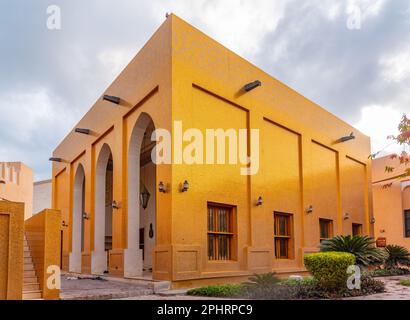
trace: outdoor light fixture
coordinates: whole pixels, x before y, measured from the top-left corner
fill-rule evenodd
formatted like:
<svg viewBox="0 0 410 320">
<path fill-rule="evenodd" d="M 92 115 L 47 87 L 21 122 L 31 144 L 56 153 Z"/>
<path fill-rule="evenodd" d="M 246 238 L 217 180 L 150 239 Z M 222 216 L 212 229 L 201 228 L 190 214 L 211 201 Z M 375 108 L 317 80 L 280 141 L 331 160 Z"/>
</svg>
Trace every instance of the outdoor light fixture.
<svg viewBox="0 0 410 320">
<path fill-rule="evenodd" d="M 370 220 L 371 225 L 372 224 L 375 224 L 376 220 L 374 217 Z"/>
<path fill-rule="evenodd" d="M 111 206 L 113 209 L 120 209 L 120 205 L 114 200 L 113 199 Z"/>
<path fill-rule="evenodd" d="M 119 104 L 120 104 L 121 99 L 119 97 L 107 95 L 104 95 L 103 98 L 103 100 L 105 100 L 118 105 Z"/>
<path fill-rule="evenodd" d="M 182 187 L 180 191 L 180 192 L 184 193 L 182 192 L 187 192 L 189 188 L 189 184 L 187 180 L 186 179 L 182 185 Z"/>
<path fill-rule="evenodd" d="M 350 218 L 350 214 L 349 213 L 345 213 L 344 216 L 344 220 L 348 220 Z"/>
<path fill-rule="evenodd" d="M 140 204 L 143 208 L 145 210 L 147 208 L 149 199 L 150 198 L 150 194 L 144 184 L 142 190 L 140 193 Z"/>
<path fill-rule="evenodd" d="M 48 161 L 57 162 L 62 162 L 62 158 L 52 157 L 48 159 L 50 160 Z"/>
<path fill-rule="evenodd" d="M 260 196 L 257 201 L 256 204 L 256 206 L 261 206 L 263 203 L 263 198 Z"/>
<path fill-rule="evenodd" d="M 66 223 L 63 219 L 62 223 L 62 227 L 68 227 L 68 223 L 67 225 Z"/>
<path fill-rule="evenodd" d="M 341 143 L 346 142 L 352 140 L 354 140 L 356 138 L 353 132 L 348 136 L 346 136 L 339 139 L 339 142 L 343 142 Z"/>
<path fill-rule="evenodd" d="M 161 181 L 160 182 L 158 186 L 158 189 L 160 193 L 165 193 L 167 192 L 165 184 Z"/>
<path fill-rule="evenodd" d="M 312 205 L 311 205 L 306 209 L 306 213 L 308 214 L 312 214 L 314 210 L 314 209 Z"/>
<path fill-rule="evenodd" d="M 89 220 L 90 218 L 89 214 L 88 214 L 84 212 L 82 216 L 84 218 L 82 219 Z"/>
<path fill-rule="evenodd" d="M 79 128 L 75 128 L 75 132 L 78 133 L 88 135 L 90 134 L 90 129 Z"/>
<path fill-rule="evenodd" d="M 149 237 L 152 239 L 154 236 L 153 225 L 154 224 L 150 223 L 149 233 Z"/>
<path fill-rule="evenodd" d="M 262 85 L 261 81 L 257 80 L 256 81 L 246 84 L 243 88 L 244 91 L 248 92 Z"/>
</svg>

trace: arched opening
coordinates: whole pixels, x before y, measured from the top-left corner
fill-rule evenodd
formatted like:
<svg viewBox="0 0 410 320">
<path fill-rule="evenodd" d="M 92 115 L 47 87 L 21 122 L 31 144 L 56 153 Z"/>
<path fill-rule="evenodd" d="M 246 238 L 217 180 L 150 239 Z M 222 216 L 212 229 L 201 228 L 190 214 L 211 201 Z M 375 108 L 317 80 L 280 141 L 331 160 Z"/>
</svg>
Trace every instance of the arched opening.
<svg viewBox="0 0 410 320">
<path fill-rule="evenodd" d="M 79 164 L 76 171 L 74 181 L 73 199 L 72 230 L 72 250 L 70 254 L 69 263 L 69 271 L 76 273 L 81 273 L 81 266 L 82 252 L 84 249 L 84 233 L 85 229 L 84 224 L 85 202 L 85 172 L 83 166 Z"/>
<path fill-rule="evenodd" d="M 128 234 L 127 241 L 128 245 L 124 252 L 124 276 L 131 277 L 146 275 L 152 273 L 152 255 L 156 240 L 156 165 L 152 162 L 151 152 L 156 142 L 151 142 L 151 136 L 155 128 L 153 121 L 147 114 L 143 113 L 139 118 L 132 132 L 128 152 Z"/>
<path fill-rule="evenodd" d="M 107 144 L 104 144 L 99 154 L 96 165 L 95 198 L 94 240 L 94 249 L 92 253 L 91 270 L 92 274 L 100 274 L 107 273 L 109 268 L 108 262 L 109 252 L 112 248 L 112 213 L 113 191 L 113 163 L 111 150 Z"/>
</svg>

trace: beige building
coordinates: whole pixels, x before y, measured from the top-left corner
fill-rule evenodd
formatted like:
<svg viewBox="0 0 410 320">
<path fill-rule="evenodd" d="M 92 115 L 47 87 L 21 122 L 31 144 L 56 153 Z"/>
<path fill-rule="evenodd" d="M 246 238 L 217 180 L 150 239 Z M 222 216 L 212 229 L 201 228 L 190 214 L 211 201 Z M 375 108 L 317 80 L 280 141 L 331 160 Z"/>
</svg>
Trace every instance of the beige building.
<svg viewBox="0 0 410 320">
<path fill-rule="evenodd" d="M 17 202 L 22 202 L 25 204 L 24 211 L 25 220 L 32 216 L 33 208 L 33 174 L 32 169 L 20 162 L 0 162 L 0 198 L 10 201 Z"/>
<path fill-rule="evenodd" d="M 51 208 L 51 204 L 52 184 L 52 180 L 42 180 L 44 181 L 40 181 L 34 182 L 33 189 L 33 214 L 36 214 L 46 209 Z"/>
<path fill-rule="evenodd" d="M 391 244 L 400 245 L 410 249 L 410 177 L 403 177 L 405 170 L 410 168 L 400 163 L 398 159 L 392 159 L 391 156 L 386 156 L 374 160 L 372 165 L 373 197 L 375 224 L 375 237 L 384 241 L 387 245 Z M 391 167 L 395 169 L 391 172 L 387 172 L 385 167 Z"/>
</svg>

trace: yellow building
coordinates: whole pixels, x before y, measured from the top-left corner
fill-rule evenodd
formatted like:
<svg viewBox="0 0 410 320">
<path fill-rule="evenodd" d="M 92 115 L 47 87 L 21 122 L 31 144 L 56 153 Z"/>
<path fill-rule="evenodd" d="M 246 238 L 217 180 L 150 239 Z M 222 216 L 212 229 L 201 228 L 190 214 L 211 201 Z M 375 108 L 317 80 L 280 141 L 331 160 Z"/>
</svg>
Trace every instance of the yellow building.
<svg viewBox="0 0 410 320">
<path fill-rule="evenodd" d="M 155 279 L 171 280 L 174 287 L 189 285 L 203 281 L 208 283 L 239 280 L 253 273 L 273 271 L 284 274 L 304 271 L 303 254 L 318 250 L 320 240 L 338 234 L 371 233 L 371 189 L 370 142 L 369 138 L 172 14 L 102 96 L 53 152 L 53 207 L 62 211 L 63 239 L 63 269 L 75 272 L 101 274 L 106 271 L 113 275 L 132 277 L 151 276 Z M 190 164 L 180 160 L 179 146 L 189 155 L 192 136 L 188 133 L 181 142 L 177 136 L 191 128 L 206 136 L 207 129 L 239 130 L 248 129 L 245 154 L 257 156 L 250 165 L 255 174 L 243 175 L 244 163 L 208 161 L 215 164 Z M 167 129 L 174 138 L 172 163 L 155 165 L 150 156 L 154 144 L 150 138 L 155 129 Z M 259 130 L 259 139 L 251 133 L 251 129 Z"/>
<path fill-rule="evenodd" d="M 375 221 L 374 228 L 375 238 L 381 238 L 387 244 L 403 246 L 410 250 L 410 177 L 401 177 L 408 168 L 404 164 L 400 164 L 399 158 L 392 159 L 390 155 L 373 160 L 372 170 L 374 215 Z M 388 172 L 384 169 L 387 167 L 395 168 L 392 172 Z"/>
<path fill-rule="evenodd" d="M 14 202 L 20 202 L 24 203 L 24 216 L 26 220 L 32 216 L 33 204 L 33 174 L 32 169 L 20 162 L 0 162 L 0 198 Z"/>
</svg>

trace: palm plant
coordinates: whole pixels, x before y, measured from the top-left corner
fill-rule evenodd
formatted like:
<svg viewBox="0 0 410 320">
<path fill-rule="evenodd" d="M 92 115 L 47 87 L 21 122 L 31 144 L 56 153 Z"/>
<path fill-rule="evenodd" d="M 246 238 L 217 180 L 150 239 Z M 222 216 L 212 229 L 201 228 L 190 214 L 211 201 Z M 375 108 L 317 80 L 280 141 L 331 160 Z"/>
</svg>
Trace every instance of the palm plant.
<svg viewBox="0 0 410 320">
<path fill-rule="evenodd" d="M 387 257 L 386 256 L 385 264 L 385 268 L 388 269 L 394 269 L 404 265 L 405 266 L 410 266 L 410 252 L 405 248 L 401 246 L 397 245 L 388 245 L 385 249 Z"/>
<path fill-rule="evenodd" d="M 356 264 L 362 267 L 366 267 L 372 265 L 380 265 L 384 261 L 386 257 L 385 253 L 381 250 L 375 247 L 375 242 L 373 238 L 366 236 L 337 236 L 331 239 L 323 241 L 320 247 L 320 251 L 325 252 L 333 251 L 336 252 L 346 252 L 354 254 L 356 258 Z"/>
<path fill-rule="evenodd" d="M 276 285 L 281 281 L 275 274 L 275 273 L 270 272 L 272 273 L 260 274 L 255 274 L 251 277 L 249 277 L 249 282 L 245 282 L 244 284 L 248 287 L 252 287 L 262 289 L 269 289 Z"/>
</svg>

